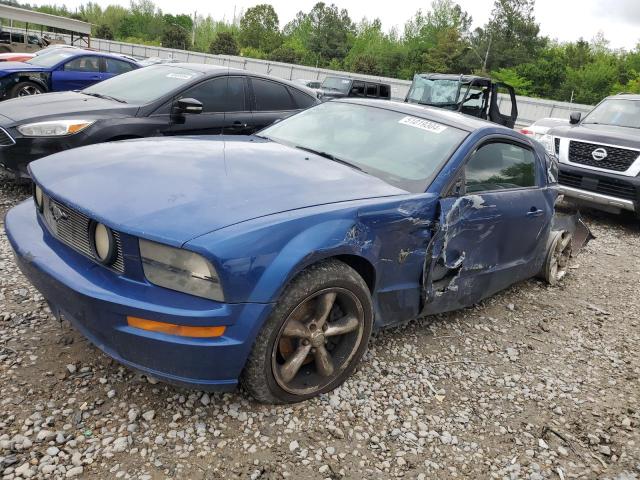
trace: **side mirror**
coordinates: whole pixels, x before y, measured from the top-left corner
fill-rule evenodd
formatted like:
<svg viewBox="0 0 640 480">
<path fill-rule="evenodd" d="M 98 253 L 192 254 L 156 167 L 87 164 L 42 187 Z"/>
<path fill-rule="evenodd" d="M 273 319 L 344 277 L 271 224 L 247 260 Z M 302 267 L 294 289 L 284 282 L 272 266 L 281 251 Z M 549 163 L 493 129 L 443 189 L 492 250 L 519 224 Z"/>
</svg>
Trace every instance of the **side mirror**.
<svg viewBox="0 0 640 480">
<path fill-rule="evenodd" d="M 198 114 L 202 113 L 203 109 L 203 104 L 196 99 L 192 98 L 182 98 L 177 101 L 176 109 L 177 113 L 182 114 Z"/>
<path fill-rule="evenodd" d="M 581 119 L 581 112 L 572 112 L 570 115 L 570 124 L 574 125 L 579 123 Z"/>
</svg>

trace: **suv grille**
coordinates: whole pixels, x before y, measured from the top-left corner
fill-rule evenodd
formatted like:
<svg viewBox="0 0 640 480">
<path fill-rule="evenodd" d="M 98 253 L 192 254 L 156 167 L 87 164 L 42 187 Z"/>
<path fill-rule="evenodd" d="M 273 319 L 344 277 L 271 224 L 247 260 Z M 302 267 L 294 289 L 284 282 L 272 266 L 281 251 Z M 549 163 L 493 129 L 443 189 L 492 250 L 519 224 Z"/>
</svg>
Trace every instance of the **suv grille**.
<svg viewBox="0 0 640 480">
<path fill-rule="evenodd" d="M 62 242 L 80 253 L 94 260 L 95 257 L 89 236 L 91 219 L 83 214 L 72 209 L 60 203 L 46 195 L 43 195 L 43 215 L 45 222 L 54 236 Z M 118 232 L 113 231 L 116 247 L 116 259 L 109 267 L 119 273 L 124 273 L 124 265 L 121 241 Z M 55 217 L 54 211 L 58 213 L 58 218 Z"/>
<path fill-rule="evenodd" d="M 624 181 L 615 180 L 606 178 L 586 177 L 579 174 L 559 171 L 559 184 L 607 195 L 612 197 L 635 201 L 636 199 L 636 192 L 633 185 Z"/>
<path fill-rule="evenodd" d="M 0 127 L 0 146 L 10 146 L 16 143 L 15 142 L 15 141 L 8 132 L 4 129 Z"/>
<path fill-rule="evenodd" d="M 589 143 L 574 141 L 570 141 L 569 152 L 569 159 L 571 162 L 614 171 L 626 171 L 640 155 L 638 151 Z M 596 160 L 593 155 L 593 152 L 599 149 L 603 149 L 606 153 L 606 157 L 601 160 Z"/>
<path fill-rule="evenodd" d="M 556 156 L 559 156 L 560 148 L 560 138 L 556 137 L 554 139 L 554 149 Z"/>
</svg>

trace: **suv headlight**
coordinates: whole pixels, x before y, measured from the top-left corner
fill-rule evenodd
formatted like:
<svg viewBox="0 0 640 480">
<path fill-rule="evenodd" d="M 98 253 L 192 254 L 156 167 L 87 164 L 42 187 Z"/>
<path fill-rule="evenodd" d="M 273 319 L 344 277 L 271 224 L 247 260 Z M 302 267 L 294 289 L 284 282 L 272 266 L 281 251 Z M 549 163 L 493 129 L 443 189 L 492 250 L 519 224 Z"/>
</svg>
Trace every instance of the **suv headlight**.
<svg viewBox="0 0 640 480">
<path fill-rule="evenodd" d="M 139 244 L 144 273 L 148 281 L 156 285 L 181 292 L 222 302 L 224 298 L 221 284 L 215 268 L 203 257 L 197 253 L 182 249 L 171 247 L 139 238 Z"/>
<path fill-rule="evenodd" d="M 555 156 L 554 140 L 553 136 L 552 136 L 548 134 L 544 134 L 539 140 L 539 141 L 544 147 L 546 151 L 549 155 Z"/>
<path fill-rule="evenodd" d="M 32 123 L 19 126 L 17 129 L 23 136 L 30 137 L 51 137 L 72 135 L 80 132 L 96 122 L 94 120 L 58 120 L 54 121 L 51 121 Z"/>
</svg>

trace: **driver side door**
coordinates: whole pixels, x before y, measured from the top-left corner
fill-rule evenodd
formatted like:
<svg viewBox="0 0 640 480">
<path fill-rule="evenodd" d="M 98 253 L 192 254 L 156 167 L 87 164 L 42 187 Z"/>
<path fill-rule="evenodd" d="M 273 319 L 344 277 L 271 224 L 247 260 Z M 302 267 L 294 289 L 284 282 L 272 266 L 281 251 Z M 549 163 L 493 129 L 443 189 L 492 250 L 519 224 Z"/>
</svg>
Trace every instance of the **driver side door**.
<svg viewBox="0 0 640 480">
<path fill-rule="evenodd" d="M 553 196 L 549 194 L 544 177 L 544 168 L 536 153 L 528 145 L 509 139 L 493 139 L 477 146 L 466 160 L 451 189 L 440 202 L 440 225 L 429 247 L 428 264 L 425 270 L 426 288 L 425 313 L 437 313 L 469 306 L 519 281 L 535 276 L 541 268 L 546 252 L 546 243 L 553 216 Z"/>
<path fill-rule="evenodd" d="M 52 91 L 59 91 L 80 90 L 88 87 L 104 79 L 101 70 L 101 64 L 103 60 L 100 56 L 87 55 L 73 58 L 62 65 L 52 73 Z"/>
</svg>

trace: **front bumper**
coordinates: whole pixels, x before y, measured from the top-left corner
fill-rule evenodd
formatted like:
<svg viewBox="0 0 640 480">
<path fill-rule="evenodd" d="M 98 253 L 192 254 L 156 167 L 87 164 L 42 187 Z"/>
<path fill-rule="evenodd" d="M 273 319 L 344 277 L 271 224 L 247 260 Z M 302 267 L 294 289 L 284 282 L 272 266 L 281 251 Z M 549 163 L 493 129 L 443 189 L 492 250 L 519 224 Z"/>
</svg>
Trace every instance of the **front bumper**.
<svg viewBox="0 0 640 480">
<path fill-rule="evenodd" d="M 11 137 L 14 143 L 10 145 L 4 145 L 0 146 L 0 167 L 11 174 L 17 179 L 30 180 L 30 176 L 27 167 L 30 162 L 65 150 L 81 146 L 86 143 L 86 136 L 83 132 L 73 135 L 62 137 L 24 137 L 20 135 L 15 128 L 5 128 L 4 129 Z"/>
<path fill-rule="evenodd" d="M 56 240 L 40 222 L 32 200 L 27 200 L 9 211 L 5 220 L 5 227 L 20 269 L 51 304 L 53 310 L 67 319 L 98 348 L 119 362 L 169 383 L 209 390 L 230 390 L 235 388 L 256 335 L 272 308 L 272 304 L 225 304 L 183 294 L 127 278 L 99 265 Z M 185 338 L 142 330 L 128 326 L 126 316 L 132 316 L 181 325 L 200 326 L 227 326 L 224 335 L 217 338 Z"/>
<path fill-rule="evenodd" d="M 623 176 L 612 173 L 598 172 L 560 163 L 559 171 L 559 191 L 574 201 L 607 211 L 616 211 L 625 210 L 640 213 L 640 178 Z"/>
</svg>

